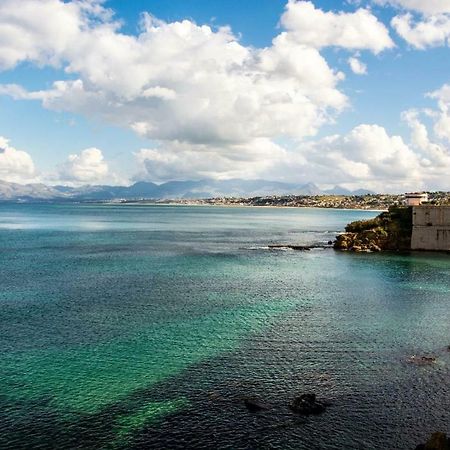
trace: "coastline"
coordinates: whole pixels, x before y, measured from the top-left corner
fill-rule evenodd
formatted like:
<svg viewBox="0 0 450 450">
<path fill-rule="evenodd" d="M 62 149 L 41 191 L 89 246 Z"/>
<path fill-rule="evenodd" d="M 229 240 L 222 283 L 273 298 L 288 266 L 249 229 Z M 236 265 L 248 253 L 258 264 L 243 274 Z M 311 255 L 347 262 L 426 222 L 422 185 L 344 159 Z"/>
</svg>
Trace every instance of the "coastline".
<svg viewBox="0 0 450 450">
<path fill-rule="evenodd" d="M 243 204 L 228 204 L 206 203 L 199 203 L 169 202 L 138 202 L 129 201 L 125 202 L 86 202 L 86 204 L 95 204 L 112 206 L 167 206 L 210 207 L 239 208 L 262 208 L 293 209 L 310 209 L 327 210 L 358 211 L 379 212 L 379 213 L 387 211 L 388 209 L 359 208 L 357 207 L 348 208 L 321 206 L 299 206 L 277 205 L 265 205 Z M 84 203 L 76 203 L 80 205 Z"/>
</svg>

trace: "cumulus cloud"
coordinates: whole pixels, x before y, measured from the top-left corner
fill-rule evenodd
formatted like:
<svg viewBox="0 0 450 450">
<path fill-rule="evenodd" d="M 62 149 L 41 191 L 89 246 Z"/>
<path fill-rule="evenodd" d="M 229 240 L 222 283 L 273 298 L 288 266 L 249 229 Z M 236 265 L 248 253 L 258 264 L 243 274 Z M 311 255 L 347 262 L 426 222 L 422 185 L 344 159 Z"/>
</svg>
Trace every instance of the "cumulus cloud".
<svg viewBox="0 0 450 450">
<path fill-rule="evenodd" d="M 420 168 L 420 160 L 400 136 L 392 136 L 381 126 L 374 124 L 361 124 L 345 135 L 337 135 L 327 137 L 311 144 L 308 150 L 309 169 L 320 176 L 318 182 L 329 183 L 331 179 L 338 183 L 349 184 L 355 186 L 363 185 L 382 192 L 403 190 L 408 186 L 415 186 L 421 181 Z"/>
<path fill-rule="evenodd" d="M 111 17 L 110 12 L 101 6 L 102 1 L 88 0 L 78 0 L 70 2 L 64 2 L 57 0 L 21 0 L 19 8 L 16 0 L 1 0 L 0 5 L 0 54 L 0 69 L 8 69 L 12 68 L 22 61 L 30 61 L 43 65 L 59 66 L 67 49 L 75 43 L 80 36 L 80 32 L 88 27 L 96 18 L 106 20 Z M 118 24 L 108 23 L 96 25 L 99 27 L 115 28 Z"/>
<path fill-rule="evenodd" d="M 292 163 L 294 159 L 306 163 L 300 155 L 291 155 L 286 149 L 266 138 L 260 138 L 247 143 L 228 145 L 226 149 L 202 144 L 191 144 L 178 141 L 167 143 L 159 147 L 148 149 L 142 149 L 134 154 L 142 170 L 135 178 L 159 181 L 176 180 L 193 178 L 198 179 L 212 178 L 217 179 L 228 179 L 235 178 L 252 179 L 264 177 L 281 179 L 287 174 L 279 170 L 281 164 L 288 160 Z"/>
<path fill-rule="evenodd" d="M 316 8 L 312 2 L 308 1 L 289 0 L 286 10 L 281 19 L 281 23 L 290 32 L 290 38 L 298 43 L 317 48 L 332 46 L 354 49 L 369 50 L 376 54 L 386 49 L 393 48 L 394 44 L 389 35 L 387 28 L 367 9 L 359 9 L 353 13 L 341 13 L 325 12 Z"/>
<path fill-rule="evenodd" d="M 428 130 L 426 126 L 420 119 L 420 111 L 414 110 L 408 110 L 402 114 L 403 120 L 407 123 L 411 130 L 411 146 L 417 150 L 422 157 L 422 169 L 427 176 L 445 176 L 445 183 L 448 183 L 448 174 L 450 170 L 450 153 L 446 147 L 441 143 L 433 142 L 430 138 Z"/>
<path fill-rule="evenodd" d="M 402 113 L 402 118 L 409 127 L 411 132 L 410 146 L 419 157 L 421 162 L 421 172 L 425 185 L 430 186 L 436 189 L 449 190 L 450 158 L 450 119 L 449 115 L 450 99 L 450 86 L 445 85 L 440 89 L 427 95 L 438 102 L 436 109 L 411 109 Z"/>
<path fill-rule="evenodd" d="M 430 97 L 437 100 L 438 105 L 438 109 L 435 114 L 436 120 L 434 126 L 434 131 L 437 136 L 442 139 L 450 143 L 450 85 L 446 84 L 439 89 L 427 95 Z"/>
<path fill-rule="evenodd" d="M 423 14 L 431 15 L 438 14 L 446 13 L 450 13 L 450 0 L 374 0 L 375 3 L 383 5 L 388 5 L 409 10 L 413 10 Z"/>
<path fill-rule="evenodd" d="M 391 24 L 398 34 L 408 43 L 412 46 L 418 49 L 425 49 L 429 47 L 444 46 L 449 44 L 450 34 L 450 14 L 444 14 L 432 16 L 417 20 L 409 13 L 403 15 L 397 16 L 392 19 Z"/>
<path fill-rule="evenodd" d="M 407 12 L 395 16 L 391 21 L 391 25 L 400 37 L 413 47 L 423 50 L 429 47 L 443 46 L 448 45 L 450 37 L 450 0 L 374 0 L 375 4 L 388 5 L 405 10 Z"/>
<path fill-rule="evenodd" d="M 385 128 L 375 124 L 362 124 L 343 135 L 334 135 L 300 144 L 289 149 L 275 144 L 269 140 L 259 140 L 249 144 L 244 148 L 240 145 L 233 146 L 233 151 L 224 153 L 210 147 L 194 148 L 185 143 L 178 143 L 162 148 L 143 149 L 135 154 L 141 170 L 136 178 L 163 181 L 170 179 L 235 178 L 255 179 L 259 178 L 281 180 L 291 182 L 314 180 L 318 184 L 327 185 L 331 183 L 337 183 L 350 188 L 366 187 L 379 192 L 400 192 L 422 188 L 429 184 L 442 187 L 447 181 L 447 174 L 450 169 L 450 161 L 442 147 L 436 148 L 428 141 L 419 147 L 413 137 L 410 144 L 401 137 L 389 134 Z"/>
<path fill-rule="evenodd" d="M 9 141 L 5 138 L 0 136 L 0 179 L 4 181 L 21 183 L 23 182 L 32 181 L 36 174 L 36 170 L 31 156 L 26 151 L 17 150 L 13 147 L 9 145 Z"/>
<path fill-rule="evenodd" d="M 52 88 L 44 91 L 28 92 L 15 85 L 3 86 L 1 90 L 17 98 L 42 100 L 44 106 L 56 110 L 67 110 L 97 117 L 117 125 L 128 127 L 150 139 L 187 141 L 192 143 L 245 142 L 258 138 L 285 135 L 297 138 L 314 135 L 322 124 L 329 120 L 331 115 L 345 107 L 348 99 L 336 88 L 343 75 L 332 70 L 317 49 L 300 44 L 290 38 L 290 32 L 284 33 L 277 38 L 272 46 L 265 49 L 255 49 L 242 46 L 228 28 L 221 28 L 215 31 L 207 26 L 199 26 L 190 21 L 164 23 L 144 14 L 143 27 L 138 37 L 121 34 L 111 25 L 93 25 L 88 22 L 79 30 L 78 37 L 57 56 L 66 61 L 66 71 L 78 75 L 79 79 L 55 82 Z"/>
<path fill-rule="evenodd" d="M 445 85 L 426 96 L 437 101 L 437 106 L 433 109 L 411 109 L 403 112 L 401 117 L 410 129 L 409 140 L 391 134 L 384 128 L 375 124 L 361 124 L 345 135 L 329 136 L 304 146 L 301 150 L 308 163 L 295 169 L 300 173 L 313 173 L 315 181 L 323 183 L 335 182 L 355 188 L 362 185 L 379 192 L 401 192 L 423 188 L 449 190 L 450 158 L 450 85 Z"/>
<path fill-rule="evenodd" d="M 354 73 L 358 75 L 366 75 L 367 73 L 367 65 L 365 64 L 356 57 L 350 57 L 348 60 L 350 67 L 353 72 Z"/>
<path fill-rule="evenodd" d="M 331 68 L 321 52 L 324 47 L 336 47 L 346 51 L 365 50 L 377 54 L 394 46 L 387 29 L 367 8 L 350 13 L 325 12 L 307 1 L 289 0 L 280 22 L 283 29 L 268 48 L 245 47 L 228 27 L 213 28 L 186 20 L 170 23 L 163 22 L 146 13 L 142 14 L 141 27 L 137 36 L 122 33 L 110 10 L 106 9 L 100 0 L 23 0 L 19 13 L 15 0 L 3 0 L 0 9 L 0 68 L 12 68 L 24 60 L 39 65 L 61 66 L 71 77 L 67 80 L 56 80 L 49 89 L 30 92 L 15 84 L 0 86 L 0 93 L 21 100 L 38 100 L 48 109 L 78 113 L 129 129 L 155 142 L 152 148 L 137 153 L 146 174 L 160 180 L 191 175 L 219 177 L 251 176 L 269 171 L 270 163 L 282 170 L 281 160 L 287 156 L 301 165 L 302 157 L 290 151 L 289 155 L 276 143 L 281 139 L 295 142 L 315 135 L 323 124 L 331 122 L 349 103 L 339 86 L 345 75 Z M 63 171 L 67 178 L 89 182 L 96 180 L 103 163 L 89 170 L 82 154 L 65 164 Z M 365 66 L 360 60 L 351 62 L 354 71 L 363 72 Z M 43 18 L 52 17 L 51 24 Z"/>
<path fill-rule="evenodd" d="M 62 181 L 74 183 L 97 183 L 104 182 L 110 175 L 108 165 L 103 156 L 102 151 L 96 148 L 88 148 L 80 152 L 80 154 L 70 154 L 66 162 L 59 166 L 58 175 Z"/>
<path fill-rule="evenodd" d="M 337 183 L 383 191 L 421 188 L 424 184 L 443 185 L 450 167 L 446 142 L 450 141 L 448 117 L 450 90 L 447 86 L 429 95 L 438 101 L 439 107 L 429 116 L 433 121 L 432 132 L 421 120 L 420 113 L 406 112 L 403 117 L 411 129 L 411 143 L 390 133 L 382 126 L 363 123 L 347 133 L 311 141 L 323 124 L 330 123 L 349 103 L 339 86 L 345 75 L 333 69 L 321 53 L 322 48 L 333 47 L 352 52 L 348 62 L 353 73 L 364 75 L 368 69 L 361 60 L 360 52 L 367 51 L 377 54 L 394 46 L 387 29 L 367 8 L 348 13 L 324 12 L 311 2 L 290 0 L 280 21 L 282 29 L 267 48 L 246 47 L 227 26 L 216 29 L 187 20 L 168 24 L 144 13 L 138 35 L 125 35 L 101 1 L 22 0 L 28 14 L 19 14 L 14 0 L 3 0 L 0 8 L 0 35 L 0 68 L 9 69 L 24 61 L 40 65 L 61 66 L 71 78 L 55 81 L 50 88 L 31 92 L 15 84 L 0 86 L 0 93 L 21 100 L 38 100 L 47 108 L 78 113 L 130 129 L 154 142 L 134 154 L 141 171 L 135 178 L 159 181 L 199 178 L 264 178 L 290 181 L 309 180 L 324 184 Z M 71 156 L 59 169 L 59 179 L 75 183 L 98 183 L 111 178 L 111 172 L 99 149 L 91 148 Z M 405 14 L 395 17 L 393 24 L 398 33 L 418 48 L 441 44 L 449 37 L 416 30 L 419 24 L 413 16 Z M 433 3 L 398 0 L 389 3 L 427 15 L 419 21 L 444 27 L 447 10 Z M 47 26 L 45 20 L 33 21 L 40 16 L 59 18 Z"/>
</svg>

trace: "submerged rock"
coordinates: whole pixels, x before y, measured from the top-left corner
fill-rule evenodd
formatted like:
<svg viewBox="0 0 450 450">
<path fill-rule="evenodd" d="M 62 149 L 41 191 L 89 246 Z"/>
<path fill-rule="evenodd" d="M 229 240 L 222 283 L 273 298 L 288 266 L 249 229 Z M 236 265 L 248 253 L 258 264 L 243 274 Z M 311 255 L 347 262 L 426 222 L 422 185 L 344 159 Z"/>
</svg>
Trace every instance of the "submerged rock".
<svg viewBox="0 0 450 450">
<path fill-rule="evenodd" d="M 315 393 L 306 393 L 308 394 L 303 394 L 295 398 L 290 405 L 290 408 L 293 412 L 304 415 L 316 415 L 325 412 L 326 408 L 325 404 L 317 401 Z"/>
<path fill-rule="evenodd" d="M 425 444 L 421 444 L 416 447 L 416 450 L 450 450 L 450 442 L 445 433 L 439 432 L 434 432 Z"/>
<path fill-rule="evenodd" d="M 308 251 L 312 249 L 322 249 L 329 248 L 329 247 L 332 243 L 330 240 L 331 244 L 330 243 L 326 245 L 321 244 L 307 245 L 282 244 L 269 244 L 268 247 L 270 249 L 289 249 L 299 251 Z"/>
<path fill-rule="evenodd" d="M 286 244 L 270 244 L 268 245 L 269 249 L 289 249 L 299 251 L 307 251 L 312 250 L 310 249 L 315 247 L 313 246 L 294 245 Z"/>
<path fill-rule="evenodd" d="M 247 409 L 251 412 L 256 412 L 269 409 L 269 405 L 260 399 L 256 397 L 249 397 L 244 399 L 244 403 Z"/>
<path fill-rule="evenodd" d="M 409 359 L 408 357 L 408 362 L 413 363 L 419 365 L 430 365 L 435 363 L 437 359 L 435 356 L 424 356 L 412 355 Z"/>
</svg>

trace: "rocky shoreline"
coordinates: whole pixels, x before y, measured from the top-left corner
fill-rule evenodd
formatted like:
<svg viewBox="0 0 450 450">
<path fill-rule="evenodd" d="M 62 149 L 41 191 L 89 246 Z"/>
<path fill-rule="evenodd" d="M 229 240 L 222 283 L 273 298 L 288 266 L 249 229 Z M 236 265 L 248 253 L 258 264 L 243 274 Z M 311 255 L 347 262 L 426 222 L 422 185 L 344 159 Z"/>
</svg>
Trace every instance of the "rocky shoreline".
<svg viewBox="0 0 450 450">
<path fill-rule="evenodd" d="M 348 224 L 345 229 L 345 233 L 338 235 L 333 245 L 334 249 L 343 251 L 362 252 L 399 251 L 406 251 L 411 249 L 412 219 L 412 207 L 390 207 L 388 211 L 382 213 L 373 219 L 365 221 L 358 221 Z"/>
</svg>

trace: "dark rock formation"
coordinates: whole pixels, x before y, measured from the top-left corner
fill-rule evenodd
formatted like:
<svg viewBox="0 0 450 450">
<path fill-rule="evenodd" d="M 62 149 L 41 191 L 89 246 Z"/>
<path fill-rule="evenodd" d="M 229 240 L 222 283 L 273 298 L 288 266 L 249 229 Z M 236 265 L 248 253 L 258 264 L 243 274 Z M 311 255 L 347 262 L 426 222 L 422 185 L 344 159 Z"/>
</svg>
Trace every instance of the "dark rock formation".
<svg viewBox="0 0 450 450">
<path fill-rule="evenodd" d="M 249 397 L 244 399 L 244 403 L 247 408 L 250 412 L 257 412 L 263 410 L 269 409 L 269 405 L 264 402 L 260 399 L 256 397 Z"/>
<path fill-rule="evenodd" d="M 323 413 L 326 409 L 326 405 L 323 403 L 317 402 L 315 393 L 309 393 L 307 394 L 303 394 L 295 398 L 290 405 L 290 408 L 293 412 L 304 415 L 315 415 Z"/>
<path fill-rule="evenodd" d="M 412 219 L 412 208 L 408 207 L 393 207 L 375 218 L 365 221 L 359 221 L 353 222 L 346 226 L 345 232 L 337 237 L 333 247 L 338 250 L 360 252 L 377 252 L 385 250 L 395 251 L 411 249 Z"/>
<path fill-rule="evenodd" d="M 331 241 L 326 245 L 322 244 L 308 245 L 303 245 L 281 244 L 269 244 L 268 247 L 270 249 L 289 249 L 299 251 L 308 251 L 312 249 L 318 249 L 331 248 L 329 247 L 333 244 Z"/>
<path fill-rule="evenodd" d="M 408 362 L 413 363 L 417 365 L 423 366 L 424 365 L 430 365 L 435 363 L 437 359 L 435 356 L 424 356 L 412 355 L 408 360 Z"/>
<path fill-rule="evenodd" d="M 448 439 L 445 433 L 437 432 L 432 434 L 428 441 L 424 444 L 421 444 L 416 447 L 416 450 L 450 450 L 450 439 Z"/>
<path fill-rule="evenodd" d="M 269 249 L 290 249 L 300 251 L 307 251 L 312 250 L 310 249 L 314 247 L 308 246 L 295 245 L 283 244 L 270 244 L 268 245 Z"/>
</svg>

